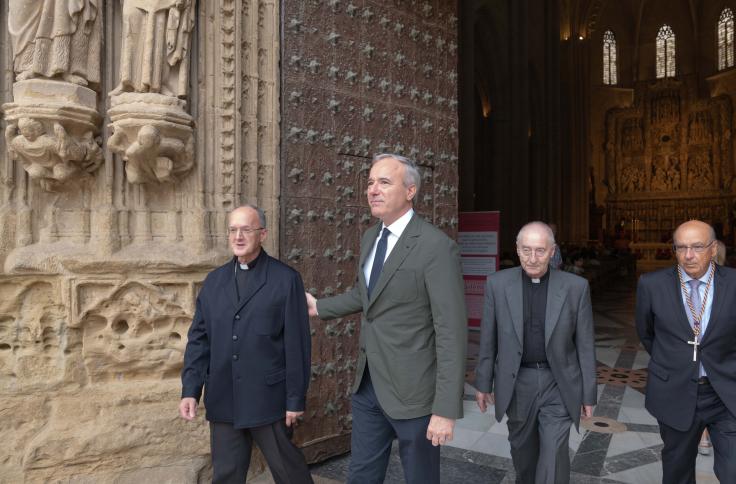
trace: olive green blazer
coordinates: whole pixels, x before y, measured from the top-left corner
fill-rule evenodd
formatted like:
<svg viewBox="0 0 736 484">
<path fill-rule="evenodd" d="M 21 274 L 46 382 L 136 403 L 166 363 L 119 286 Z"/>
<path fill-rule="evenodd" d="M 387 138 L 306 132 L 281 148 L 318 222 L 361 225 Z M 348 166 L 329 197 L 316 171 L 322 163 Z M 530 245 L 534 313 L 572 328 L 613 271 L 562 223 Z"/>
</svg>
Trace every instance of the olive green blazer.
<svg viewBox="0 0 736 484">
<path fill-rule="evenodd" d="M 379 403 L 388 416 L 394 419 L 410 419 L 432 414 L 455 419 L 462 418 L 467 325 L 464 291 L 458 247 L 448 236 L 415 214 L 400 237 L 386 260 L 372 297 L 368 298 L 363 267 L 381 229 L 380 223 L 366 231 L 362 239 L 356 286 L 344 294 L 318 300 L 317 306 L 320 319 L 331 319 L 361 311 L 359 355 L 353 392 L 357 391 L 367 364 Z"/>
</svg>

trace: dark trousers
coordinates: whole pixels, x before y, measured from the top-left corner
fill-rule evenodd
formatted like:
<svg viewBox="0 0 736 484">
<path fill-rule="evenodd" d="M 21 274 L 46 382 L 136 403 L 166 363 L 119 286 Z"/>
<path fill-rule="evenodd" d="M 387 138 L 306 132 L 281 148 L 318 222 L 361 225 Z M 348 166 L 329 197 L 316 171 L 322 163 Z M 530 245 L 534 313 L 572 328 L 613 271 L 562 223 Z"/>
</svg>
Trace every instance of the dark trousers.
<svg viewBox="0 0 736 484">
<path fill-rule="evenodd" d="M 440 458 L 440 446 L 434 447 L 426 437 L 430 416 L 401 420 L 392 419 L 384 413 L 379 404 L 369 375 L 366 368 L 359 390 L 352 397 L 353 424 L 351 442 L 351 457 L 348 484 L 382 484 L 385 478 L 393 439 L 398 438 L 400 456 L 406 484 L 439 484 Z"/>
<path fill-rule="evenodd" d="M 699 441 L 704 429 L 708 429 L 714 451 L 714 471 L 720 483 L 736 483 L 736 459 L 734 455 L 736 448 L 736 418 L 728 410 L 710 384 L 698 385 L 697 401 L 694 421 L 687 431 L 679 431 L 659 421 L 660 434 L 665 446 L 662 451 L 663 483 L 670 484 L 695 484 L 695 469 Z"/>
<path fill-rule="evenodd" d="M 569 436 L 572 420 L 563 402 L 557 385 L 549 369 L 532 369 L 523 367 L 519 370 L 514 392 L 507 414 L 512 459 L 517 476 L 517 483 L 528 484 L 555 484 L 568 483 L 570 479 Z"/>
<path fill-rule="evenodd" d="M 232 424 L 224 423 L 210 422 L 212 463 L 213 467 L 213 483 L 219 484 L 234 483 L 241 484 L 245 482 L 251 457 L 253 439 L 264 455 L 274 479 L 277 484 L 312 484 L 313 482 L 303 455 L 297 447 L 290 440 L 284 420 L 280 420 L 273 423 L 257 427 L 245 429 L 234 429 Z"/>
</svg>

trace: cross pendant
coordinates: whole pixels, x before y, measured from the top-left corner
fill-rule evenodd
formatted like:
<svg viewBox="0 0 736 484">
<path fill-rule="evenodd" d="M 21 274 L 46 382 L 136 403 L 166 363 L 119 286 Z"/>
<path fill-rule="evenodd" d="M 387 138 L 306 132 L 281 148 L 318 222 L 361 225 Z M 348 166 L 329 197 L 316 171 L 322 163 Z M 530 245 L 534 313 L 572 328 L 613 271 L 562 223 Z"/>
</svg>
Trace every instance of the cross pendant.
<svg viewBox="0 0 736 484">
<path fill-rule="evenodd" d="M 700 343 L 699 344 L 698 338 L 699 337 L 695 336 L 693 341 L 689 341 L 686 343 L 693 345 L 693 362 L 697 361 L 697 350 Z"/>
</svg>

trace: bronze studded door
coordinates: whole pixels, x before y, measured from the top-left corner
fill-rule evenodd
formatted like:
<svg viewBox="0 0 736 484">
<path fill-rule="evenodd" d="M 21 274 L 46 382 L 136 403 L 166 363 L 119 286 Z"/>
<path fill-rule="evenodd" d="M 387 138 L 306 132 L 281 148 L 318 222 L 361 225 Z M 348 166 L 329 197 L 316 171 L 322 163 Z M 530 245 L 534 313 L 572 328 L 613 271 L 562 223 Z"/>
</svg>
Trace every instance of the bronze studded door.
<svg viewBox="0 0 736 484">
<path fill-rule="evenodd" d="M 372 156 L 384 152 L 402 154 L 420 163 L 423 181 L 415 208 L 423 216 L 454 236 L 457 223 L 457 22 L 455 2 L 435 1 L 308 0 L 282 2 L 282 64 L 281 230 L 280 249 L 282 258 L 301 272 L 307 289 L 319 298 L 341 293 L 355 284 L 361 233 L 374 223 L 365 200 L 366 181 Z M 296 435 L 311 462 L 349 450 L 351 423 L 350 391 L 356 367 L 359 316 L 330 321 L 312 320 L 312 377 L 307 405 L 307 419 Z"/>
</svg>

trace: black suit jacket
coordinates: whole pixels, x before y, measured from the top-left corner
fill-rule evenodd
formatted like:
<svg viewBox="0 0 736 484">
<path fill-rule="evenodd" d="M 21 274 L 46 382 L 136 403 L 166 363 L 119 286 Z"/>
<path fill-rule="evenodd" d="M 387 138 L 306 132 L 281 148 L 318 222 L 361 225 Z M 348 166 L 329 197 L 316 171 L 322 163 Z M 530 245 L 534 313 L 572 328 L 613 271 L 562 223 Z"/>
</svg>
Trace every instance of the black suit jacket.
<svg viewBox="0 0 736 484">
<path fill-rule="evenodd" d="M 204 385 L 206 418 L 211 421 L 232 423 L 235 428 L 248 428 L 267 424 L 285 418 L 285 411 L 303 411 L 310 377 L 310 329 L 303 284 L 298 272 L 268 255 L 262 250 L 255 267 L 248 272 L 245 293 L 238 299 L 235 280 L 235 259 L 209 273 L 198 296 L 195 315 L 189 331 L 182 373 L 182 397 L 200 398 Z"/>
<path fill-rule="evenodd" d="M 681 294 L 681 288 L 676 267 L 642 275 L 638 283 L 636 310 L 636 327 L 643 345 L 650 355 L 649 372 L 646 393 L 646 408 L 653 416 L 667 425 L 681 431 L 687 431 L 693 422 L 697 396 L 698 362 L 692 362 L 693 346 L 686 343 L 693 340 L 693 332 L 690 326 Z M 714 276 L 714 297 L 709 321 L 698 352 L 699 356 L 714 389 L 732 414 L 736 413 L 736 270 L 718 266 Z"/>
</svg>

